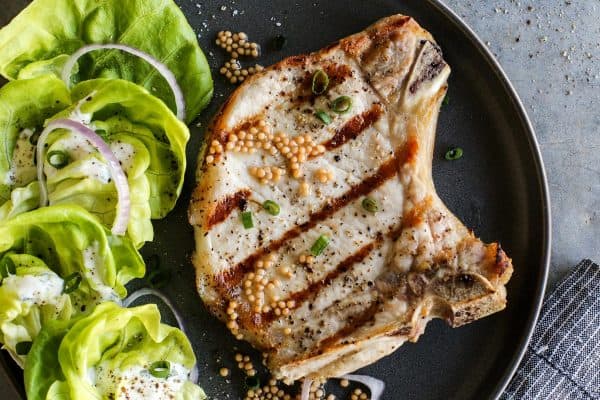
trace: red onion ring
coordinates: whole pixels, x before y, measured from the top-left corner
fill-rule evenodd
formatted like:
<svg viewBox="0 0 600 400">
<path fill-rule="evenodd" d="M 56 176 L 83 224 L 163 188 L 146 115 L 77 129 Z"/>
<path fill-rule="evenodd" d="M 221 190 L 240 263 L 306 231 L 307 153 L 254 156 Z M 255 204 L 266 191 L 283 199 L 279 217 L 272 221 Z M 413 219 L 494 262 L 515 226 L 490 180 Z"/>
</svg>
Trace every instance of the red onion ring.
<svg viewBox="0 0 600 400">
<path fill-rule="evenodd" d="M 40 186 L 40 207 L 45 207 L 48 203 L 48 195 L 45 178 L 44 170 L 44 157 L 45 143 L 50 133 L 57 129 L 67 129 L 84 137 L 98 150 L 108 163 L 109 170 L 117 191 L 118 199 L 116 214 L 112 229 L 112 233 L 116 235 L 125 235 L 130 217 L 130 197 L 129 184 L 118 160 L 104 140 L 88 127 L 80 122 L 68 119 L 58 119 L 48 123 L 46 127 L 40 135 L 37 145 L 37 176 Z"/>
<path fill-rule="evenodd" d="M 186 117 L 185 100 L 183 94 L 175 76 L 171 70 L 166 65 L 150 55 L 140 50 L 127 45 L 117 44 L 91 44 L 82 47 L 72 54 L 65 64 L 62 71 L 61 78 L 70 89 L 70 79 L 73 67 L 80 57 L 90 52 L 103 49 L 115 49 L 123 51 L 138 57 L 144 60 L 155 68 L 164 78 L 172 90 L 175 101 L 177 118 L 184 122 Z"/>
</svg>

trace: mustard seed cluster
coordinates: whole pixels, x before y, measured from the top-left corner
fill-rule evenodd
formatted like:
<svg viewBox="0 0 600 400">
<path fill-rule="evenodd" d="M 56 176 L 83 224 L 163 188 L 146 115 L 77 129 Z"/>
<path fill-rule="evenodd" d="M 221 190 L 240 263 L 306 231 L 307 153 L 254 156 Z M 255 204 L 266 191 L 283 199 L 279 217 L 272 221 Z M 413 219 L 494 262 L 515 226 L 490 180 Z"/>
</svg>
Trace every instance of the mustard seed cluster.
<svg viewBox="0 0 600 400">
<path fill-rule="evenodd" d="M 237 313 L 238 303 L 235 301 L 230 301 L 226 312 L 228 319 L 226 326 L 238 340 L 243 339 L 243 335 L 239 332 L 239 326 L 237 322 L 238 315 Z"/>
<path fill-rule="evenodd" d="M 320 168 L 315 171 L 315 179 L 321 183 L 326 183 L 333 180 L 334 179 L 334 175 L 333 171 L 328 170 L 325 168 Z"/>
<path fill-rule="evenodd" d="M 256 272 L 249 273 L 243 283 L 244 293 L 254 312 L 256 313 L 267 312 L 271 311 L 270 307 L 265 304 L 265 299 L 266 291 L 272 293 L 276 287 L 281 287 L 281 282 L 277 279 L 269 280 L 266 276 L 266 269 L 271 267 L 275 259 L 273 255 L 269 255 L 263 260 L 259 260 L 255 264 L 257 268 Z"/>
<path fill-rule="evenodd" d="M 232 58 L 227 62 L 220 68 L 219 72 L 227 78 L 232 84 L 241 83 L 248 77 L 261 71 L 265 68 L 258 64 L 256 64 L 248 68 L 243 68 L 240 63 L 237 59 Z"/>
<path fill-rule="evenodd" d="M 256 63 L 253 67 L 243 68 L 238 59 L 242 56 L 246 56 L 256 58 L 260 56 L 260 46 L 256 43 L 248 41 L 248 36 L 245 32 L 233 33 L 230 31 L 220 31 L 217 35 L 215 43 L 231 55 L 231 59 L 222 66 L 219 72 L 223 75 L 233 84 L 243 82 L 247 77 L 265 69 L 260 65 Z"/>
<path fill-rule="evenodd" d="M 264 185 L 272 183 L 277 183 L 280 179 L 286 173 L 285 169 L 273 166 L 269 166 L 259 167 L 253 166 L 249 167 L 249 171 L 250 175 L 258 179 L 260 183 Z"/>
<path fill-rule="evenodd" d="M 217 35 L 216 44 L 231 54 L 232 58 L 236 59 L 240 56 L 250 56 L 256 58 L 260 55 L 260 46 L 256 43 L 248 41 L 248 37 L 246 33 L 242 32 L 237 33 L 233 33 L 230 31 L 220 31 Z"/>
<path fill-rule="evenodd" d="M 272 146 L 273 135 L 269 130 L 264 120 L 259 120 L 249 127 L 240 129 L 228 135 L 225 145 L 225 150 L 241 153 L 253 153 L 260 149 L 263 149 L 272 155 L 276 154 L 276 149 Z"/>
<path fill-rule="evenodd" d="M 322 145 L 317 145 L 309 134 L 299 135 L 290 139 L 284 132 L 277 132 L 274 137 L 273 142 L 279 152 L 288 159 L 291 176 L 297 179 L 302 176 L 301 165 L 307 161 L 309 157 L 313 157 L 321 155 L 325 152 L 325 147 Z"/>
<path fill-rule="evenodd" d="M 290 394 L 286 393 L 285 390 L 280 387 L 278 383 L 275 379 L 270 379 L 267 384 L 261 388 L 253 389 L 249 389 L 246 394 L 243 400 L 292 400 L 293 398 Z"/>
</svg>

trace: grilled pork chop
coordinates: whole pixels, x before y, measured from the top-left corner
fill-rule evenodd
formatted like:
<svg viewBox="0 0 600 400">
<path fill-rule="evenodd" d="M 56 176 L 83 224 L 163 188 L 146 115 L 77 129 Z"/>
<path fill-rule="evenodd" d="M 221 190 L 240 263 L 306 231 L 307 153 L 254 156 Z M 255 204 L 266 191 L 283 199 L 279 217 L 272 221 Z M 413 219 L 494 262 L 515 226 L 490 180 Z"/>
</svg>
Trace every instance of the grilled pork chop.
<svg viewBox="0 0 600 400">
<path fill-rule="evenodd" d="M 238 336 L 268 354 L 268 366 L 277 378 L 291 379 L 339 376 L 380 359 L 407 341 L 416 341 L 431 318 L 442 318 L 455 328 L 505 308 L 507 284 L 513 265 L 498 243 L 486 244 L 475 237 L 445 206 L 435 192 L 432 177 L 432 155 L 437 118 L 450 70 L 432 36 L 408 16 L 396 15 L 381 20 L 365 30 L 312 54 L 290 57 L 248 79 L 233 94 L 212 122 L 206 147 L 200 154 L 197 185 L 189 208 L 189 221 L 195 227 L 197 288 L 205 304 Z M 321 69 L 330 78 L 326 92 L 317 96 L 312 91 L 313 76 Z M 338 114 L 330 110 L 339 96 L 348 96 L 352 103 L 347 112 Z"/>
</svg>

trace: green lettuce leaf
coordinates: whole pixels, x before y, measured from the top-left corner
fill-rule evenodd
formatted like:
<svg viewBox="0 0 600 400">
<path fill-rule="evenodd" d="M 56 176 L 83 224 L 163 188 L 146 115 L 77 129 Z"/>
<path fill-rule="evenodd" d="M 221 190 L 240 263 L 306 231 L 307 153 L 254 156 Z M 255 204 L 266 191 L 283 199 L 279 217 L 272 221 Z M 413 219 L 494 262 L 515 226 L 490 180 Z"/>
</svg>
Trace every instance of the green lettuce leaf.
<svg viewBox="0 0 600 400">
<path fill-rule="evenodd" d="M 61 370 L 58 358 L 58 350 L 61 343 L 68 330 L 74 323 L 76 319 L 72 319 L 65 321 L 50 321 L 46 323 L 39 333 L 32 346 L 28 355 L 28 360 L 24 373 L 25 386 L 28 400 L 43 400 L 47 399 L 58 400 L 69 400 L 68 387 L 62 383 L 65 379 L 64 375 Z"/>
<path fill-rule="evenodd" d="M 33 152 L 35 140 L 32 136 L 40 133 L 43 128 L 45 120 L 55 114 L 69 106 L 71 102 L 70 94 L 63 82 L 52 76 L 45 76 L 32 79 L 9 82 L 0 89 L 0 205 L 9 200 L 13 188 L 25 186 L 35 179 L 35 169 L 33 161 Z"/>
<path fill-rule="evenodd" d="M 143 170 L 149 191 L 143 190 L 139 193 L 148 193 L 151 218 L 162 218 L 172 210 L 181 191 L 186 164 L 185 148 L 189 138 L 189 130 L 163 103 L 139 86 L 123 80 L 96 79 L 83 82 L 73 88 L 72 95 L 74 105 L 52 118 L 78 117 L 90 120 L 93 128 L 109 143 L 120 142 L 130 144 L 134 151 L 119 151 L 119 144 L 111 147 L 126 169 L 130 166 L 129 177 L 138 178 Z M 83 153 L 81 144 L 75 144 L 68 148 L 65 141 L 60 141 L 61 136 L 54 134 L 49 139 L 49 151 L 67 149 L 72 159 L 78 159 L 77 153 Z M 51 168 L 44 166 L 49 179 L 53 184 L 72 173 L 70 167 L 64 167 L 65 172 L 53 177 Z M 89 173 L 89 168 L 83 167 L 80 161 L 73 168 L 81 168 Z M 74 140 L 74 134 L 66 134 L 66 140 Z M 115 189 L 112 197 L 117 198 Z M 140 191 L 144 186 L 140 183 Z"/>
<path fill-rule="evenodd" d="M 0 342 L 14 355 L 18 353 L 16 344 L 34 340 L 41 327 L 51 319 L 68 320 L 74 315 L 88 312 L 96 305 L 105 301 L 120 301 L 127 293 L 124 285 L 132 279 L 144 277 L 145 267 L 143 260 L 129 239 L 113 235 L 90 214 L 79 206 L 65 205 L 47 207 L 24 213 L 0 223 L 0 270 L 3 276 L 0 288 Z M 74 274 L 81 277 L 81 284 L 67 294 L 63 292 L 66 283 Z M 18 358 L 25 361 L 25 356 Z"/>
<path fill-rule="evenodd" d="M 113 398 L 115 394 L 137 389 L 154 390 L 170 386 L 178 400 L 201 400 L 206 398 L 202 389 L 187 380 L 188 373 L 194 366 L 196 361 L 189 341 L 179 329 L 160 323 L 160 314 L 155 304 L 126 309 L 112 303 L 105 303 L 100 305 L 90 314 L 75 321 L 71 326 L 52 324 L 45 327 L 32 348 L 25 372 L 26 391 L 29 399 L 75 399 L 79 400 Z M 158 361 L 170 362 L 170 378 L 156 378 L 148 373 L 151 364 Z M 173 384 L 177 376 L 186 382 L 182 384 Z M 53 373 L 46 375 L 42 372 L 47 369 L 52 369 Z M 138 383 L 141 377 L 145 381 L 142 386 Z"/>
<path fill-rule="evenodd" d="M 86 44 L 116 43 L 128 45 L 144 51 L 164 63 L 174 73 L 185 97 L 188 123 L 195 118 L 198 112 L 208 104 L 212 95 L 213 85 L 209 67 L 205 57 L 198 45 L 196 36 L 178 6 L 171 0 L 129 0 L 125 2 L 120 0 L 35 0 L 0 31 L 0 73 L 8 79 L 30 77 L 50 72 L 59 73 L 68 56 Z M 117 50 L 97 50 L 80 58 L 78 71 L 73 77 L 74 82 L 95 78 L 122 78 L 143 86 L 165 102 L 171 109 L 175 111 L 174 99 L 170 88 L 157 71 L 143 60 Z"/>
</svg>

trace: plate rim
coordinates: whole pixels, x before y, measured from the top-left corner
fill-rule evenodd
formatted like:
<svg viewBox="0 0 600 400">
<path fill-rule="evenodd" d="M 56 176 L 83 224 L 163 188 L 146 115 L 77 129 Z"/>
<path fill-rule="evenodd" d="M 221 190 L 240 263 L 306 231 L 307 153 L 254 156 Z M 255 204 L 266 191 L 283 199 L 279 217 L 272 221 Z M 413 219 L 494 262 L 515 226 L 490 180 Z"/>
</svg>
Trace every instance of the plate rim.
<svg viewBox="0 0 600 400">
<path fill-rule="evenodd" d="M 526 352 L 527 348 L 532 336 L 542 307 L 548 279 L 551 251 L 552 234 L 550 197 L 546 172 L 538 140 L 531 122 L 524 105 L 517 92 L 498 60 L 470 26 L 452 9 L 441 0 L 426 0 L 429 4 L 439 12 L 465 36 L 481 55 L 483 60 L 489 64 L 509 97 L 523 127 L 527 133 L 528 149 L 535 167 L 534 173 L 538 184 L 538 190 L 541 196 L 542 230 L 543 234 L 542 243 L 542 255 L 539 261 L 539 275 L 534 297 L 533 308 L 526 323 L 525 334 L 521 336 L 510 362 L 492 391 L 492 399 L 498 399 L 509 384 Z M 0 375 L 4 381 L 10 383 L 6 387 L 15 396 L 23 398 L 20 388 L 14 380 L 14 373 L 10 373 L 4 355 L 0 359 Z"/>
<path fill-rule="evenodd" d="M 546 290 L 550 264 L 552 233 L 550 196 L 546 172 L 539 143 L 534 129 L 521 99 L 500 63 L 471 27 L 452 9 L 441 0 L 426 0 L 430 5 L 435 8 L 460 30 L 463 35 L 468 38 L 482 56 L 484 61 L 489 64 L 512 101 L 521 123 L 527 132 L 527 139 L 529 146 L 529 152 L 532 156 L 535 167 L 534 173 L 538 184 L 538 189 L 541 195 L 542 229 L 543 234 L 542 243 L 542 256 L 540 260 L 538 284 L 535 291 L 533 309 L 529 316 L 526 324 L 525 335 L 522 335 L 518 343 L 517 349 L 513 355 L 508 367 L 503 373 L 501 378 L 495 385 L 492 396 L 493 400 L 498 400 L 512 379 L 526 352 L 536 326 L 543 303 Z"/>
</svg>

